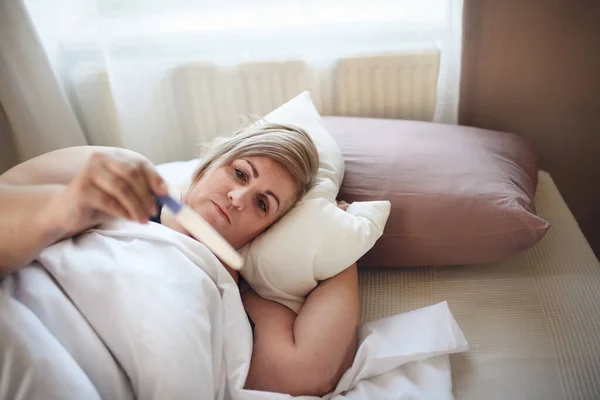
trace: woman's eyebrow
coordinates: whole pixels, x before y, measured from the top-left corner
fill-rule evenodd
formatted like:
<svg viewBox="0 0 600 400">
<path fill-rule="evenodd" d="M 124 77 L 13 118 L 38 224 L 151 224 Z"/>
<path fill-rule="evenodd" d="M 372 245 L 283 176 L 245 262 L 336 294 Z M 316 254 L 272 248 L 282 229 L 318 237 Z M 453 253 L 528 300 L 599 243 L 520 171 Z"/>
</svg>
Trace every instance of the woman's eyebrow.
<svg viewBox="0 0 600 400">
<path fill-rule="evenodd" d="M 277 203 L 277 208 L 278 210 L 280 206 L 280 202 L 278 198 L 271 190 L 267 190 L 265 193 L 268 195 L 273 197 Z"/>
<path fill-rule="evenodd" d="M 259 176 L 258 172 L 253 163 L 252 163 L 248 160 L 247 159 L 243 159 L 243 161 L 246 161 L 250 166 L 252 170 L 254 179 L 255 178 L 258 178 Z"/>
<path fill-rule="evenodd" d="M 246 162 L 250 165 L 253 175 L 254 178 L 258 178 L 259 174 L 253 163 L 246 159 L 241 159 Z M 264 193 L 274 198 L 277 203 L 277 209 L 281 208 L 280 207 L 280 201 L 278 197 L 270 190 L 268 190 Z"/>
</svg>

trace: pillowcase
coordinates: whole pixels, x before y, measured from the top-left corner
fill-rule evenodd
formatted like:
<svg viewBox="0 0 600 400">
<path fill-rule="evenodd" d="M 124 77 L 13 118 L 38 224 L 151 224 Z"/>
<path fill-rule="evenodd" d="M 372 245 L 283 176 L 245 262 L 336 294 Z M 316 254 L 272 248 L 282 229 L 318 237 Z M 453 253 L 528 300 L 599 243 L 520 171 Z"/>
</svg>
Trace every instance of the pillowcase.
<svg viewBox="0 0 600 400">
<path fill-rule="evenodd" d="M 461 126 L 411 121 L 340 117 L 323 117 L 324 123 L 343 151 L 347 171 L 339 196 L 347 201 L 361 201 L 385 198 L 391 201 L 392 207 L 389 220 L 382 238 L 359 262 L 360 266 L 384 267 L 471 264 L 495 261 L 532 246 L 542 238 L 550 227 L 549 223 L 536 215 L 533 202 L 537 185 L 538 162 L 533 149 L 521 138 L 512 134 Z"/>
<path fill-rule="evenodd" d="M 281 303 L 297 313 L 301 307 L 305 297 L 320 281 L 334 276 L 354 263 L 372 247 L 383 232 L 391 207 L 389 201 L 354 202 L 345 212 L 336 206 L 336 197 L 343 178 L 344 170 L 343 156 L 338 146 L 327 130 L 312 102 L 309 92 L 304 92 L 264 117 L 267 122 L 293 125 L 303 129 L 311 136 L 319 153 L 319 168 L 314 185 L 288 214 L 240 251 L 245 257 L 245 264 L 240 273 L 253 289 L 262 297 Z M 168 183 L 177 185 L 189 179 L 198 163 L 197 159 L 184 162 L 170 163 L 157 166 L 157 170 Z"/>
<path fill-rule="evenodd" d="M 264 117 L 267 122 L 293 125 L 303 129 L 311 136 L 319 153 L 319 167 L 314 185 L 290 212 L 249 245 L 245 267 L 239 272 L 255 291 L 263 297 L 280 303 L 298 312 L 307 294 L 322 280 L 333 276 L 350 266 L 371 248 L 382 233 L 390 211 L 390 203 L 386 201 L 372 201 L 353 204 L 345 211 L 338 208 L 335 200 L 343 178 L 344 162 L 341 151 L 327 130 L 312 102 L 309 92 L 304 92 Z"/>
</svg>

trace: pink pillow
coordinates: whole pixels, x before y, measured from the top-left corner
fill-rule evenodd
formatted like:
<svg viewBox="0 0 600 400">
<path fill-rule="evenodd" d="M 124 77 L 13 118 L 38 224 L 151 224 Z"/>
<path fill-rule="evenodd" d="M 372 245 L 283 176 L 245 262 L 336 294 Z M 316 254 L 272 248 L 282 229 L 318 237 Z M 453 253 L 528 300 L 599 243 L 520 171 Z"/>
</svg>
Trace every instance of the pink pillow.
<svg viewBox="0 0 600 400">
<path fill-rule="evenodd" d="M 359 261 L 359 265 L 377 267 L 468 264 L 491 262 L 531 247 L 542 238 L 551 225 L 535 214 L 533 201 L 537 184 L 538 163 L 534 150 L 517 135 L 467 127 L 412 121 L 340 117 L 323 117 L 325 124 L 343 152 L 346 169 L 344 180 L 338 198 L 350 201 L 390 200 L 392 206 L 390 216 L 383 235 L 372 249 Z"/>
</svg>

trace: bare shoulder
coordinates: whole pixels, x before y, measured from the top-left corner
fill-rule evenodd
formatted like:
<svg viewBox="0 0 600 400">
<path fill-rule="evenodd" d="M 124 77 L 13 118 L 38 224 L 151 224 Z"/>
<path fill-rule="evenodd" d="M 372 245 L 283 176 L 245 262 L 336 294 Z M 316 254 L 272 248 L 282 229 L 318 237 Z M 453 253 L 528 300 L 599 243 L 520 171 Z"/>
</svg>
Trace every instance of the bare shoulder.
<svg viewBox="0 0 600 400">
<path fill-rule="evenodd" d="M 148 161 L 145 157 L 133 151 L 125 149 L 113 147 L 93 146 L 77 146 L 57 150 L 46 153 L 21 163 L 8 170 L 0 176 L 0 183 L 16 185 L 64 184 L 68 184 L 77 174 L 83 167 L 92 154 L 97 153 L 106 153 L 111 152 L 121 154 L 132 159 L 143 161 Z"/>
</svg>

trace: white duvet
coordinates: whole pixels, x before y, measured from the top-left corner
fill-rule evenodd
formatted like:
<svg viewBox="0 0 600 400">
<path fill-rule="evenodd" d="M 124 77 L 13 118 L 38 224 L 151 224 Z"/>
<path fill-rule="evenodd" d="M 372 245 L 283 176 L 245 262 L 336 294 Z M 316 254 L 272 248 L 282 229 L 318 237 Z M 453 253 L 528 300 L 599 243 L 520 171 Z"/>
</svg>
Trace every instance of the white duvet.
<svg viewBox="0 0 600 400">
<path fill-rule="evenodd" d="M 46 249 L 35 262 L 0 281 L 0 399 L 260 399 L 281 399 L 291 397 L 279 394 L 243 390 L 252 350 L 252 333 L 235 283 L 213 254 L 201 243 L 157 224 L 142 225 L 124 221 L 116 221 Z M 433 306 L 366 324 L 359 329 L 359 347 L 353 367 L 344 375 L 335 391 L 325 397 L 363 399 L 370 398 L 451 399 L 452 389 L 448 354 L 467 350 L 468 345 L 445 302 Z"/>
</svg>

